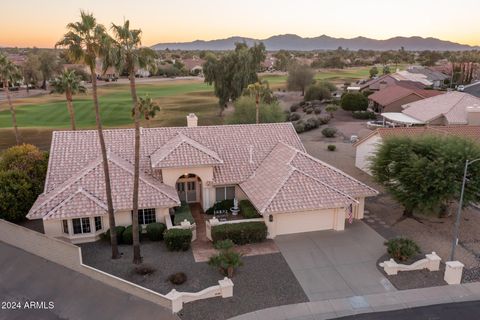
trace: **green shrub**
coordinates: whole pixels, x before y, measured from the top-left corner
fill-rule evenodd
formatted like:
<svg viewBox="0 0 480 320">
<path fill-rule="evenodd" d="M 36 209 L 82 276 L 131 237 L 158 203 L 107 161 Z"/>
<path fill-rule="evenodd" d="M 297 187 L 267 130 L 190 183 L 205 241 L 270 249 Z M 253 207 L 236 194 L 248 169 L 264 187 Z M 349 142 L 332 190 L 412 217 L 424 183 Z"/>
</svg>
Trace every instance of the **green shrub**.
<svg viewBox="0 0 480 320">
<path fill-rule="evenodd" d="M 190 206 L 186 203 L 181 203 L 183 204 L 179 207 L 175 208 L 174 223 L 174 225 L 180 225 L 185 219 L 191 223 L 191 224 L 195 223 L 195 221 L 191 213 Z"/>
<path fill-rule="evenodd" d="M 166 228 L 165 224 L 161 223 L 151 223 L 147 225 L 146 230 L 149 240 L 154 241 L 159 241 L 163 239 L 163 234 L 166 229 Z"/>
<path fill-rule="evenodd" d="M 319 114 L 321 113 L 321 107 L 315 107 L 314 109 L 314 113 L 318 115 Z"/>
<path fill-rule="evenodd" d="M 399 238 L 390 239 L 384 243 L 387 247 L 387 251 L 390 257 L 398 261 L 405 261 L 417 254 L 420 253 L 420 248 L 413 240 L 406 238 L 399 237 Z"/>
<path fill-rule="evenodd" d="M 301 133 L 305 132 L 305 122 L 303 120 L 299 120 L 294 123 L 294 127 L 297 133 Z"/>
<path fill-rule="evenodd" d="M 325 137 L 330 138 L 335 136 L 337 132 L 337 129 L 333 127 L 327 127 L 322 130 L 322 133 Z"/>
<path fill-rule="evenodd" d="M 235 244 L 240 245 L 244 245 L 244 244 L 261 242 L 265 240 L 267 235 L 267 227 L 264 222 L 242 222 L 244 223 L 225 224 L 212 227 L 212 238 L 214 242 L 228 239 L 232 240 Z"/>
<path fill-rule="evenodd" d="M 300 114 L 299 114 L 295 112 L 294 112 L 290 114 L 288 119 L 290 120 L 288 121 L 295 121 L 300 120 L 301 117 Z"/>
<path fill-rule="evenodd" d="M 336 146 L 331 144 L 327 146 L 328 151 L 335 151 L 336 150 Z"/>
<path fill-rule="evenodd" d="M 119 244 L 122 243 L 122 238 L 123 232 L 124 232 L 126 228 L 123 226 L 116 226 L 115 229 L 117 239 L 117 243 Z M 110 241 L 110 229 L 108 229 L 104 234 L 104 238 L 109 241 Z"/>
<path fill-rule="evenodd" d="M 313 108 L 312 107 L 308 107 L 310 108 L 307 108 L 305 112 L 308 114 L 311 114 L 313 112 Z"/>
<path fill-rule="evenodd" d="M 320 123 L 320 121 L 316 118 L 312 118 L 314 117 L 307 119 L 305 122 L 305 131 L 308 131 L 319 127 Z"/>
<path fill-rule="evenodd" d="M 253 205 L 249 200 L 241 200 L 239 203 L 240 212 L 245 219 L 248 219 L 257 218 L 261 217 L 256 209 Z"/>
<path fill-rule="evenodd" d="M 231 247 L 221 249 L 220 253 L 217 254 L 210 257 L 208 264 L 215 267 L 219 268 L 219 269 L 223 275 L 229 277 L 229 278 L 233 277 L 234 271 L 237 268 L 243 265 L 243 263 L 241 259 L 242 255 L 241 254 L 231 250 Z"/>
<path fill-rule="evenodd" d="M 296 104 L 292 104 L 290 107 L 290 110 L 291 112 L 295 112 L 300 108 L 300 104 L 298 103 L 294 103 Z"/>
<path fill-rule="evenodd" d="M 344 110 L 349 111 L 363 111 L 367 109 L 368 105 L 368 99 L 361 93 L 347 93 L 342 96 L 341 101 L 341 105 Z"/>
<path fill-rule="evenodd" d="M 331 93 L 329 89 L 325 86 L 316 84 L 312 85 L 310 85 L 307 89 L 304 97 L 305 101 L 318 100 L 330 99 L 331 97 Z"/>
<path fill-rule="evenodd" d="M 185 251 L 189 249 L 192 238 L 192 231 L 189 229 L 169 229 L 164 232 L 164 240 L 168 250 L 173 251 Z"/>
<path fill-rule="evenodd" d="M 331 117 L 327 116 L 325 117 L 319 117 L 318 120 L 320 125 L 328 124 L 331 119 Z"/>
<path fill-rule="evenodd" d="M 357 119 L 373 119 L 373 120 L 377 119 L 377 118 L 374 112 L 368 111 L 354 111 L 353 113 L 352 111 L 352 116 Z"/>
</svg>

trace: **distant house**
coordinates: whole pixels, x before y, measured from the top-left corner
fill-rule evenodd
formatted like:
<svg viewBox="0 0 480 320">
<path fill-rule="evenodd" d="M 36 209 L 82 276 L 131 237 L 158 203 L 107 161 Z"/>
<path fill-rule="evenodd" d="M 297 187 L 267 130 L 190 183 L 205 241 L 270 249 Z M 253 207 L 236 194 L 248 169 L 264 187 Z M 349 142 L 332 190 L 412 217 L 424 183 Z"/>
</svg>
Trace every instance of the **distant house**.
<svg viewBox="0 0 480 320">
<path fill-rule="evenodd" d="M 462 137 L 474 140 L 475 141 L 480 141 L 480 126 L 437 126 L 433 127 L 429 126 L 425 126 L 421 127 L 407 127 L 385 128 L 379 128 L 364 138 L 355 143 L 354 146 L 356 149 L 355 166 L 365 172 L 371 174 L 369 167 L 370 160 L 384 140 L 393 137 L 417 137 L 425 135 L 450 135 Z"/>
<path fill-rule="evenodd" d="M 389 86 L 394 85 L 401 85 L 415 87 L 419 89 L 424 89 L 426 84 L 416 81 L 409 81 L 405 79 L 398 79 L 391 74 L 387 74 L 374 79 L 371 79 L 359 85 L 360 89 L 358 90 L 362 91 L 373 91 L 373 92 L 381 90 Z"/>
<path fill-rule="evenodd" d="M 402 105 L 445 93 L 440 91 L 419 89 L 413 86 L 403 86 L 396 84 L 394 84 L 372 94 L 368 97 L 370 108 L 379 113 L 388 112 L 402 112 Z"/>
<path fill-rule="evenodd" d="M 450 76 L 431 68 L 419 66 L 412 66 L 407 69 L 406 72 L 416 75 L 421 75 L 425 76 L 426 80 L 428 80 L 433 88 L 440 88 L 444 87 L 445 83 L 446 80 L 450 78 Z"/>
<path fill-rule="evenodd" d="M 411 117 L 420 121 L 424 124 L 437 125 L 480 125 L 480 99 L 467 93 L 459 92 L 448 92 L 448 93 L 432 97 L 403 105 L 403 109 L 402 113 L 407 116 Z"/>
<path fill-rule="evenodd" d="M 193 58 L 184 59 L 181 61 L 189 72 L 191 74 L 195 74 L 199 75 L 202 74 L 203 70 L 203 65 L 206 61 L 197 57 L 193 57 Z"/>
</svg>

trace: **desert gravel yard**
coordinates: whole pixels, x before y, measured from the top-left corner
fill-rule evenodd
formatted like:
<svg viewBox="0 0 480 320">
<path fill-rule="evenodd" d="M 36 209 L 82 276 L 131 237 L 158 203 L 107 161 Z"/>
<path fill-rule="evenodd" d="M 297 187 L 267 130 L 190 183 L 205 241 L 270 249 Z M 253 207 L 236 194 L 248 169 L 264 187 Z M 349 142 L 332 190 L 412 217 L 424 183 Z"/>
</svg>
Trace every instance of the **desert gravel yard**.
<svg viewBox="0 0 480 320">
<path fill-rule="evenodd" d="M 226 319 L 241 314 L 264 308 L 308 301 L 307 297 L 282 255 L 278 253 L 264 255 L 252 256 L 243 258 L 244 265 L 237 270 L 233 278 L 234 286 L 234 297 L 225 299 L 219 298 L 207 299 L 185 304 L 183 309 L 178 315 L 187 320 L 206 319 Z M 164 294 L 174 288 L 178 291 L 184 291 L 195 292 L 217 284 L 223 277 L 218 271 L 204 262 L 195 263 L 191 249 L 185 252 L 169 252 L 163 242 L 142 241 L 141 247 L 144 264 L 154 268 L 156 272 L 145 276 L 137 275 L 133 270 L 131 246 L 120 245 L 121 259 L 115 260 L 110 259 L 111 251 L 109 243 L 104 240 L 80 245 L 84 263 L 119 277 Z M 174 286 L 167 279 L 169 275 L 177 272 L 184 272 L 187 276 L 187 280 L 184 284 Z"/>
</svg>

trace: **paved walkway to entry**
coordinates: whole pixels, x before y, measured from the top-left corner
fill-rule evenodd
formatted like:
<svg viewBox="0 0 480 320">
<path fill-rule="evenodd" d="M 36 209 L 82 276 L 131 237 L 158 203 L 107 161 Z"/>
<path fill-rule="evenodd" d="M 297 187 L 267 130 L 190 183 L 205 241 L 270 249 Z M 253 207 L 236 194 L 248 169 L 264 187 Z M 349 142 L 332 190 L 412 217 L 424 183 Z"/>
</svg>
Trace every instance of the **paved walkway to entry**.
<svg viewBox="0 0 480 320">
<path fill-rule="evenodd" d="M 384 238 L 361 221 L 356 221 L 352 224 L 347 224 L 345 231 L 323 231 L 279 236 L 274 240 L 307 295 L 311 301 L 342 298 L 380 293 L 388 293 L 397 291 L 375 266 L 379 257 L 385 253 Z"/>
<path fill-rule="evenodd" d="M 456 302 L 480 300 L 480 283 L 470 283 L 468 284 L 443 286 L 419 289 L 406 290 L 387 293 L 376 294 L 337 299 L 332 299 L 282 306 L 260 310 L 231 318 L 233 320 L 311 320 L 334 319 L 340 317 L 357 314 L 414 308 L 415 307 Z"/>
<path fill-rule="evenodd" d="M 190 204 L 191 212 L 196 224 L 197 239 L 191 243 L 194 258 L 196 262 L 207 262 L 211 256 L 217 253 L 217 250 L 213 247 L 213 243 L 206 238 L 206 217 L 199 203 Z M 235 246 L 235 250 L 245 256 L 250 256 L 274 253 L 280 252 L 278 248 L 273 240 L 266 240 L 265 242 L 239 246 Z"/>
</svg>

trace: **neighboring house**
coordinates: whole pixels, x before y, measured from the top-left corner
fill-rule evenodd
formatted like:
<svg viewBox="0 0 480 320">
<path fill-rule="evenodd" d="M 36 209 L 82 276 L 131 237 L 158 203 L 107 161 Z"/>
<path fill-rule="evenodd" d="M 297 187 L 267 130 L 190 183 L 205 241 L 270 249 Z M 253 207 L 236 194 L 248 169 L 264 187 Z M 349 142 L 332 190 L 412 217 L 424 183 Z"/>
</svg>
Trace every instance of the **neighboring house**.
<svg viewBox="0 0 480 320">
<path fill-rule="evenodd" d="M 391 74 L 387 74 L 374 79 L 371 79 L 359 85 L 361 91 L 371 91 L 375 92 L 386 88 L 392 85 L 396 85 L 408 87 L 412 87 L 420 89 L 424 89 L 426 85 L 417 81 L 412 81 L 404 79 L 398 79 Z"/>
<path fill-rule="evenodd" d="M 189 74 L 196 74 L 201 75 L 203 71 L 203 65 L 206 61 L 202 59 L 195 57 L 187 59 L 185 59 L 181 60 L 187 70 L 191 73 Z"/>
<path fill-rule="evenodd" d="M 418 137 L 424 135 L 452 135 L 471 139 L 475 141 L 480 141 L 480 126 L 452 126 L 432 127 L 428 126 L 418 127 L 407 127 L 385 128 L 380 128 L 374 131 L 364 138 L 355 143 L 354 146 L 356 149 L 355 166 L 370 175 L 369 164 L 370 160 L 384 140 L 393 137 L 407 136 L 410 137 Z"/>
<path fill-rule="evenodd" d="M 261 214 L 268 228 L 269 239 L 281 234 L 330 229 L 343 230 L 350 207 L 355 219 L 363 219 L 365 197 L 375 196 L 377 191 L 331 166 L 307 154 L 291 123 L 247 125 L 197 126 L 197 117 L 192 114 L 187 117 L 188 127 L 141 128 L 141 168 L 139 194 L 139 223 L 143 225 L 152 222 L 164 222 L 170 208 L 180 205 L 180 201 L 200 204 L 204 210 L 225 199 L 249 199 Z M 44 193 L 40 195 L 27 215 L 27 219 L 42 219 L 46 235 L 64 237 L 75 243 L 95 240 L 109 228 L 102 161 L 98 146 L 98 133 L 94 130 L 56 131 L 53 135 Z M 134 149 L 134 129 L 129 129 L 104 130 L 110 168 L 113 202 L 117 225 L 131 225 Z"/>
<path fill-rule="evenodd" d="M 448 92 L 445 94 L 436 96 L 403 105 L 404 110 L 401 112 L 405 115 L 418 120 L 424 124 L 437 125 L 480 125 L 480 98 L 461 92 Z"/>
<path fill-rule="evenodd" d="M 392 74 L 392 77 L 396 79 L 398 81 L 409 81 L 421 83 L 424 87 L 431 87 L 433 86 L 433 82 L 428 79 L 427 76 L 421 73 L 412 73 L 406 70 L 402 70 Z"/>
<path fill-rule="evenodd" d="M 445 86 L 445 81 L 451 77 L 447 75 L 432 68 L 425 67 L 419 66 L 412 66 L 407 69 L 407 72 L 415 74 L 421 74 L 425 76 L 427 80 L 431 82 L 433 88 L 441 88 Z"/>
<path fill-rule="evenodd" d="M 99 59 L 97 59 L 96 64 L 96 68 L 95 72 L 96 72 L 97 79 L 101 80 L 110 81 L 115 81 L 119 78 L 119 74 L 115 67 L 111 66 L 106 68 L 106 70 L 104 70 L 102 61 Z"/>
<path fill-rule="evenodd" d="M 388 112 L 402 112 L 402 105 L 445 93 L 440 91 L 419 89 L 414 87 L 402 86 L 397 84 L 393 84 L 368 96 L 370 108 L 379 113 Z"/>
</svg>

